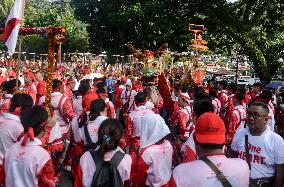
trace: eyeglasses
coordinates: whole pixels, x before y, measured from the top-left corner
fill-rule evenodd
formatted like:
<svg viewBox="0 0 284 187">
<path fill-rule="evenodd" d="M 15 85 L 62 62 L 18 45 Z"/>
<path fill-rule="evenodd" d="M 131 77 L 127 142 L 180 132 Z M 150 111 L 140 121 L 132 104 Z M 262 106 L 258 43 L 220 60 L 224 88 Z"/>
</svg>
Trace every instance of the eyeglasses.
<svg viewBox="0 0 284 187">
<path fill-rule="evenodd" d="M 248 112 L 247 115 L 248 118 L 252 117 L 254 120 L 257 120 L 263 117 L 267 117 L 269 116 L 264 116 L 257 113 Z"/>
</svg>

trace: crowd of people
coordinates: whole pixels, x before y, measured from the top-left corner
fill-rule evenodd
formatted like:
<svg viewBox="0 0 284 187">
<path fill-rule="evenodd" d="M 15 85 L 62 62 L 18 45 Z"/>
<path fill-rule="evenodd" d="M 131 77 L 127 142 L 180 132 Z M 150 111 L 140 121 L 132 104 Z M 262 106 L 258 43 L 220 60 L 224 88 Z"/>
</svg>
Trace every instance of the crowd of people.
<svg viewBox="0 0 284 187">
<path fill-rule="evenodd" d="M 74 187 L 109 186 L 143 186 L 162 187 L 215 186 L 235 187 L 255 186 L 268 187 L 272 186 L 284 187 L 284 87 L 269 91 L 260 82 L 250 86 L 241 86 L 223 81 L 209 80 L 206 85 L 195 85 L 181 80 L 175 75 L 157 76 L 165 82 L 163 91 L 160 85 L 145 85 L 139 72 L 129 76 L 118 74 L 118 70 L 99 68 L 98 73 L 104 75 L 93 79 L 82 78 L 87 71 L 82 71 L 82 66 L 77 65 L 71 72 L 57 70 L 53 75 L 51 99 L 52 113 L 50 117 L 46 110 L 46 79 L 41 68 L 25 66 L 21 72 L 23 80 L 17 81 L 16 72 L 11 68 L 1 75 L 0 132 L 0 185 L 10 187 L 55 186 L 59 183 L 63 170 L 71 172 Z"/>
</svg>

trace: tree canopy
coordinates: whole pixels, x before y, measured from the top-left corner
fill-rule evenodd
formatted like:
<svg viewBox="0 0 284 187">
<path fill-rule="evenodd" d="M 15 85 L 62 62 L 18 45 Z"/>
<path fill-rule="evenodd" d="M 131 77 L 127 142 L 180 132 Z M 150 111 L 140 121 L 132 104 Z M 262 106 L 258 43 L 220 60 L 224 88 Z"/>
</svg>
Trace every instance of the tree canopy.
<svg viewBox="0 0 284 187">
<path fill-rule="evenodd" d="M 60 26 L 61 6 L 63 6 L 62 17 L 62 24 L 67 28 L 67 32 L 66 41 L 62 46 L 63 52 L 73 52 L 77 50 L 84 51 L 88 50 L 89 44 L 89 34 L 87 30 L 87 24 L 79 20 L 77 20 L 74 14 L 74 10 L 69 3 L 65 3 L 62 5 L 51 2 L 47 0 L 29 0 L 25 8 L 24 27 L 30 27 L 28 28 L 37 27 L 47 27 Z M 23 50 L 28 52 L 43 53 L 47 53 L 47 36 L 39 35 L 31 35 L 29 36 L 24 36 L 23 41 Z M 5 23 L 6 18 L 9 13 L 9 10 L 12 4 L 13 3 L 7 3 L 12 0 L 4 0 L 5 4 L 5 9 L 6 11 L 0 14 L 1 23 Z"/>
<path fill-rule="evenodd" d="M 282 65 L 278 58 L 283 57 L 284 41 L 284 6 L 282 0 L 239 0 L 233 3 L 226 0 L 209 0 L 205 1 L 201 0 L 74 0 L 69 3 L 65 3 L 62 19 L 62 23 L 67 26 L 68 32 L 67 42 L 63 46 L 64 50 L 73 52 L 77 50 L 82 51 L 89 49 L 93 53 L 98 53 L 105 51 L 111 54 L 127 54 L 128 52 L 126 45 L 130 41 L 136 48 L 156 50 L 162 43 L 168 42 L 171 50 L 178 51 L 187 51 L 189 42 L 194 36 L 188 32 L 189 23 L 205 24 L 206 32 L 202 35 L 208 42 L 210 52 L 231 55 L 232 51 L 236 50 L 236 46 L 240 46 L 242 53 L 248 56 L 262 81 L 269 82 L 273 77 Z M 50 26 L 54 26 L 59 25 L 60 5 L 52 3 L 47 0 L 30 0 L 25 12 L 25 26 L 29 27 Z M 46 51 L 46 38 L 43 36 L 34 36 L 25 37 L 24 48 L 31 51 L 40 52 Z M 1 23 L 4 23 L 4 18 L 8 11 L 12 0 L 2 0 L 5 2 L 0 5 L 0 17 Z"/>
<path fill-rule="evenodd" d="M 203 24 L 207 27 L 207 31 L 204 36 L 209 42 L 209 47 L 213 52 L 230 54 L 235 47 L 240 45 L 244 54 L 248 56 L 253 63 L 254 68 L 259 75 L 262 81 L 270 81 L 282 64 L 276 60 L 282 56 L 284 34 L 283 30 L 284 24 L 284 15 L 283 17 L 284 6 L 280 0 L 240 0 L 233 3 L 223 0 L 209 0 L 205 1 L 199 0 L 109 0 L 102 1 L 98 0 L 77 0 L 74 4 L 78 18 L 90 24 L 89 30 L 91 34 L 91 49 L 97 52 L 105 51 L 112 51 L 113 53 L 126 52 L 125 44 L 130 41 L 136 46 L 142 49 L 152 48 L 157 48 L 161 43 L 168 42 L 172 50 L 182 51 L 186 50 L 191 36 L 188 31 L 189 22 Z"/>
</svg>

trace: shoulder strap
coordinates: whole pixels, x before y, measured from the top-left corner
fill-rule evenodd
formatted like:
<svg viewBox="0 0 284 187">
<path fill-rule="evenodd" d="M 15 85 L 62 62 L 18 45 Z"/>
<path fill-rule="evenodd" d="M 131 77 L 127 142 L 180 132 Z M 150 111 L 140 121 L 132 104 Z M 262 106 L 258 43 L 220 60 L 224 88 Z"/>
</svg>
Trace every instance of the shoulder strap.
<svg viewBox="0 0 284 187">
<path fill-rule="evenodd" d="M 99 156 L 99 152 L 96 150 L 92 150 L 94 151 L 90 151 L 90 155 L 91 154 L 96 166 L 96 170 L 94 174 L 92 182 L 92 186 L 95 186 L 93 185 L 96 180 L 97 180 L 98 176 L 100 173 L 102 169 L 103 165 L 105 161 L 101 158 Z"/>
<path fill-rule="evenodd" d="M 230 183 L 219 169 L 206 157 L 202 157 L 202 158 L 199 159 L 203 161 L 214 171 L 214 172 L 219 180 L 223 186 L 224 187 L 232 187 L 232 185 Z"/>
<path fill-rule="evenodd" d="M 235 109 L 235 112 L 236 110 L 238 114 L 240 119 L 237 125 L 236 129 L 238 129 L 241 123 L 241 122 L 245 122 L 246 120 L 247 119 L 243 119 L 240 111 L 238 110 L 240 109 Z"/>
<path fill-rule="evenodd" d="M 87 126 L 88 126 L 88 123 L 86 123 L 83 128 L 84 128 L 84 132 L 87 144 L 92 144 L 93 143 L 90 136 Z"/>
<path fill-rule="evenodd" d="M 248 135 L 245 135 L 245 146 L 246 160 L 249 167 L 250 170 L 251 168 L 251 164 L 249 158 L 249 152 L 248 139 Z"/>
<path fill-rule="evenodd" d="M 57 106 L 53 109 L 56 110 L 58 110 L 61 114 L 60 110 L 62 103 L 65 97 L 64 94 L 60 99 Z"/>
<path fill-rule="evenodd" d="M 111 164 L 115 167 L 117 167 L 123 158 L 124 158 L 125 154 L 120 151 L 117 151 L 114 155 L 110 161 Z"/>
</svg>

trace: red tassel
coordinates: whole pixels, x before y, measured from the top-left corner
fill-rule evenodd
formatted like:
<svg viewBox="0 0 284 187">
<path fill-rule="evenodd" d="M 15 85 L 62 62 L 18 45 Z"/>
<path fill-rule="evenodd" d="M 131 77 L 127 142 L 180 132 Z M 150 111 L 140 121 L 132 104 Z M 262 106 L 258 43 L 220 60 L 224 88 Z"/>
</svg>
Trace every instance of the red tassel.
<svg viewBox="0 0 284 187">
<path fill-rule="evenodd" d="M 29 127 L 28 130 L 28 136 L 32 142 L 33 140 L 34 142 L 34 132 L 32 127 Z"/>
<path fill-rule="evenodd" d="M 21 145 L 24 146 L 27 144 L 27 141 L 29 137 L 30 141 L 34 141 L 34 132 L 32 127 L 28 127 L 28 130 L 25 134 L 24 132 L 24 137 Z"/>
<path fill-rule="evenodd" d="M 23 140 L 21 145 L 24 146 L 25 146 L 27 142 L 28 134 L 25 133 L 24 136 Z"/>
</svg>

